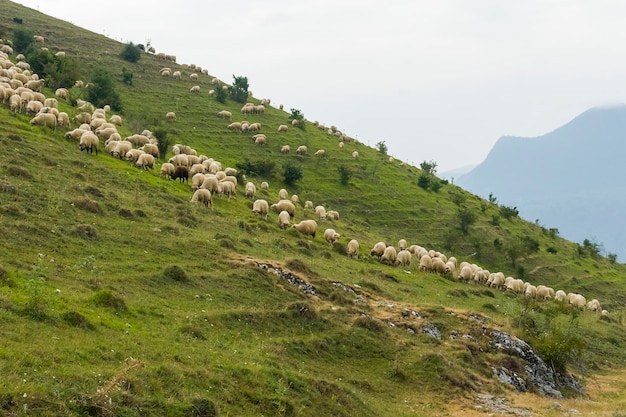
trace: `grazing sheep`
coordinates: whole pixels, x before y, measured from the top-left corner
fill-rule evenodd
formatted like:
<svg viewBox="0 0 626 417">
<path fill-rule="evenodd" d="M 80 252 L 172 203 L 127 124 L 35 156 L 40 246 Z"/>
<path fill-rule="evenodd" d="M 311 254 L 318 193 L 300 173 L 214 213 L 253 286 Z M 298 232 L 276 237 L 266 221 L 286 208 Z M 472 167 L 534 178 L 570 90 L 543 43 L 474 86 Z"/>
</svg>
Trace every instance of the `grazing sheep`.
<svg viewBox="0 0 626 417">
<path fill-rule="evenodd" d="M 204 180 L 200 188 L 204 188 L 218 195 L 221 195 L 223 191 L 218 179 L 215 175 L 211 174 L 208 174 L 204 176 Z"/>
<path fill-rule="evenodd" d="M 199 202 L 203 203 L 206 207 L 212 207 L 212 196 L 210 191 L 205 189 L 197 189 L 194 193 L 190 202 Z"/>
<path fill-rule="evenodd" d="M 77 128 L 72 130 L 65 133 L 65 138 L 67 139 L 80 140 L 80 138 L 84 132 L 89 131 L 81 128 Z"/>
<path fill-rule="evenodd" d="M 254 201 L 252 211 L 255 215 L 261 215 L 266 221 L 269 210 L 269 206 L 267 201 L 263 199 L 258 199 Z"/>
<path fill-rule="evenodd" d="M 339 215 L 338 211 L 332 210 L 331 210 L 326 213 L 326 218 L 332 220 L 338 221 L 339 219 Z"/>
<path fill-rule="evenodd" d="M 537 287 L 529 283 L 525 283 L 525 287 L 524 294 L 525 297 L 533 298 L 537 298 Z"/>
<path fill-rule="evenodd" d="M 138 159 L 140 155 L 146 153 L 141 150 L 132 148 L 126 154 L 124 158 L 126 160 L 134 164 Z"/>
<path fill-rule="evenodd" d="M 330 228 L 325 230 L 324 234 L 324 238 L 329 244 L 331 246 L 340 239 L 340 235 L 334 229 L 330 229 Z"/>
<path fill-rule="evenodd" d="M 288 212 L 289 214 L 292 219 L 295 215 L 295 206 L 290 200 L 282 199 L 277 203 L 273 204 L 269 207 L 273 210 L 278 213 L 283 210 Z"/>
<path fill-rule="evenodd" d="M 156 158 L 160 157 L 160 152 L 157 144 L 153 143 L 149 143 L 147 144 L 146 144 L 142 147 L 141 148 L 144 152 L 150 154 Z"/>
<path fill-rule="evenodd" d="M 176 120 L 176 113 L 171 111 L 166 113 L 166 119 L 169 120 L 173 121 Z"/>
<path fill-rule="evenodd" d="M 232 195 L 233 197 L 236 193 L 236 184 L 230 181 L 220 181 L 219 185 L 220 185 L 222 189 L 221 193 L 227 196 L 229 201 Z"/>
<path fill-rule="evenodd" d="M 450 271 L 446 266 L 442 258 L 438 257 L 434 257 L 433 259 L 432 257 L 431 267 L 431 271 L 438 274 L 442 275 L 446 275 L 450 273 Z"/>
<path fill-rule="evenodd" d="M 280 152 L 283 153 L 290 153 L 290 146 L 288 145 L 283 145 L 281 148 Z"/>
<path fill-rule="evenodd" d="M 562 290 L 557 290 L 555 294 L 554 299 L 559 302 L 564 302 L 567 300 L 567 296 L 565 292 Z"/>
<path fill-rule="evenodd" d="M 278 218 L 279 227 L 282 229 L 285 229 L 289 227 L 290 223 L 290 216 L 288 212 L 283 210 L 279 213 Z"/>
<path fill-rule="evenodd" d="M 217 113 L 217 117 L 221 119 L 227 120 L 231 120 L 232 116 L 232 114 L 230 111 L 222 110 Z"/>
<path fill-rule="evenodd" d="M 407 249 L 407 241 L 404 239 L 400 239 L 398 242 L 398 244 L 399 250 L 403 250 Z"/>
<path fill-rule="evenodd" d="M 432 270 L 432 258 L 427 253 L 422 255 L 419 259 L 420 259 L 419 270 L 423 272 L 431 272 Z M 461 279 L 460 276 L 459 279 Z"/>
<path fill-rule="evenodd" d="M 370 252 L 370 256 L 376 256 L 379 258 L 382 256 L 386 248 L 387 247 L 385 243 L 381 241 L 376 243 Z"/>
<path fill-rule="evenodd" d="M 165 177 L 170 177 L 170 179 L 173 179 L 173 176 L 175 172 L 176 168 L 173 164 L 172 164 L 168 162 L 167 163 L 163 163 L 161 166 L 160 172 L 160 176 Z"/>
<path fill-rule="evenodd" d="M 304 204 L 304 211 L 306 211 L 308 209 L 313 209 L 314 207 L 313 202 L 309 200 L 306 200 Z"/>
<path fill-rule="evenodd" d="M 126 154 L 132 149 L 132 143 L 131 143 L 127 141 L 119 141 L 111 153 L 113 157 L 118 158 L 120 159 L 125 158 Z"/>
<path fill-rule="evenodd" d="M 281 124 L 280 126 L 279 124 L 278 131 L 280 133 L 286 133 L 288 130 L 288 126 L 283 124 Z"/>
<path fill-rule="evenodd" d="M 315 207 L 315 213 L 317 217 L 318 215 L 319 220 L 325 220 L 326 218 L 326 211 L 324 207 L 320 205 L 319 205 Z"/>
<path fill-rule="evenodd" d="M 405 249 L 398 251 L 396 258 L 396 263 L 401 266 L 404 267 L 410 267 L 412 258 L 412 253 Z"/>
<path fill-rule="evenodd" d="M 29 121 L 31 125 L 50 127 L 55 131 L 57 124 L 57 120 L 56 116 L 52 113 L 39 113 Z"/>
<path fill-rule="evenodd" d="M 256 191 L 256 186 L 251 182 L 247 182 L 245 186 L 245 196 L 252 199 L 254 198 Z"/>
<path fill-rule="evenodd" d="M 314 239 L 316 234 L 317 228 L 317 223 L 313 220 L 304 220 L 299 223 L 291 226 L 296 229 L 299 232 L 305 235 L 310 235 Z"/>
<path fill-rule="evenodd" d="M 381 262 L 386 264 L 393 265 L 396 263 L 397 256 L 397 252 L 394 246 L 387 246 L 384 251 L 380 259 Z"/>
<path fill-rule="evenodd" d="M 188 155 L 186 154 L 175 154 L 173 157 L 168 160 L 168 162 L 172 163 L 176 166 L 183 166 L 188 167 L 190 166 L 189 161 Z"/>
<path fill-rule="evenodd" d="M 538 285 L 537 288 L 536 294 L 536 298 L 546 300 L 548 300 L 554 297 L 555 293 L 553 289 L 549 287 L 542 285 Z"/>
<path fill-rule="evenodd" d="M 288 199 L 288 193 L 286 189 L 280 189 L 279 192 L 279 199 L 284 200 Z"/>
<path fill-rule="evenodd" d="M 359 246 L 359 242 L 355 239 L 353 239 L 348 242 L 347 249 L 347 256 L 356 259 L 358 258 Z"/>
<path fill-rule="evenodd" d="M 242 123 L 240 122 L 235 122 L 231 123 L 226 127 L 230 130 L 236 131 L 237 132 L 241 132 L 242 130 Z"/>
<path fill-rule="evenodd" d="M 566 297 L 567 302 L 571 305 L 576 308 L 581 308 L 585 307 L 586 303 L 587 303 L 585 297 L 580 294 L 572 293 L 568 293 Z"/>
<path fill-rule="evenodd" d="M 67 100 L 69 97 L 69 91 L 65 88 L 59 88 L 55 90 L 55 96 L 61 99 Z"/>
<path fill-rule="evenodd" d="M 204 165 L 200 164 L 193 164 L 189 169 L 189 175 L 193 177 L 194 176 L 197 174 L 202 174 L 204 179 L 205 168 Z"/>
<path fill-rule="evenodd" d="M 300 145 L 296 150 L 296 154 L 301 155 L 303 156 L 307 154 L 308 149 L 307 146 L 303 145 Z"/>
<path fill-rule="evenodd" d="M 114 124 L 118 126 L 121 126 L 122 124 L 122 119 L 120 115 L 113 115 L 109 118 L 109 122 Z"/>
<path fill-rule="evenodd" d="M 124 139 L 125 140 L 131 143 L 132 143 L 133 146 L 138 146 L 136 147 L 142 146 L 148 143 L 150 143 L 150 141 L 148 137 L 142 134 L 134 134 L 130 136 L 129 136 Z"/>
<path fill-rule="evenodd" d="M 261 189 L 266 190 L 270 189 L 269 188 L 269 184 L 265 181 L 261 183 Z"/>
<path fill-rule="evenodd" d="M 599 312 L 602 310 L 600 304 L 600 303 L 597 299 L 593 299 L 586 304 L 587 309 L 595 312 Z"/>
<path fill-rule="evenodd" d="M 317 150 L 314 154 L 314 156 L 320 157 L 324 157 L 325 155 L 325 150 L 321 149 L 319 150 Z"/>
<path fill-rule="evenodd" d="M 295 204 L 297 204 L 299 202 L 299 198 L 298 195 L 295 194 L 291 196 L 291 201 Z"/>
<path fill-rule="evenodd" d="M 359 153 L 358 151 L 354 151 L 352 154 L 352 156 L 353 158 L 358 160 L 359 158 Z"/>
<path fill-rule="evenodd" d="M 139 168 L 143 168 L 145 170 L 149 168 L 154 170 L 154 165 L 155 159 L 153 155 L 145 153 L 142 153 L 138 158 L 136 162 L 135 161 L 135 166 Z"/>
<path fill-rule="evenodd" d="M 264 145 L 267 143 L 267 139 L 265 135 L 261 134 L 259 134 L 254 136 L 255 140 L 255 145 Z"/>
<path fill-rule="evenodd" d="M 98 153 L 99 139 L 94 133 L 90 131 L 85 133 L 80 137 L 79 147 L 81 151 L 87 151 L 92 154 L 94 150 L 97 156 Z"/>
<path fill-rule="evenodd" d="M 189 91 L 191 92 L 189 93 L 199 93 L 200 91 L 200 87 L 199 85 L 195 85 L 191 87 Z"/>
<path fill-rule="evenodd" d="M 171 177 L 172 181 L 173 180 L 179 179 L 179 182 L 188 182 L 189 177 L 188 168 L 185 166 L 176 166 L 174 173 Z"/>
</svg>

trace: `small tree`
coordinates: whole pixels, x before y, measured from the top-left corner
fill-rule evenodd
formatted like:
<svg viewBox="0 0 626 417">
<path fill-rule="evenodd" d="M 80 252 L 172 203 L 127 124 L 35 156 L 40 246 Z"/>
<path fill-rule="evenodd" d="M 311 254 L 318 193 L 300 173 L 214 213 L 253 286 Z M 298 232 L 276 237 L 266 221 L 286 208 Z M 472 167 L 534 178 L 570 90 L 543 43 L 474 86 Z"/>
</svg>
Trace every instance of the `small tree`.
<svg viewBox="0 0 626 417">
<path fill-rule="evenodd" d="M 350 169 L 343 165 L 339 165 L 338 170 L 340 179 L 340 183 L 343 185 L 347 185 L 349 181 L 352 176 L 352 171 L 351 173 Z"/>
<path fill-rule="evenodd" d="M 157 139 L 157 144 L 159 151 L 159 155 L 160 159 L 165 160 L 166 154 L 169 147 L 169 140 L 167 137 L 167 131 L 162 128 L 158 128 L 154 130 L 154 134 Z"/>
<path fill-rule="evenodd" d="M 425 173 L 423 173 L 419 176 L 418 181 L 418 186 L 419 186 L 425 190 L 429 190 L 427 189 L 429 188 L 431 183 L 431 176 Z"/>
<path fill-rule="evenodd" d="M 241 76 L 237 76 L 233 75 L 233 80 L 234 78 L 233 84 L 229 89 L 231 99 L 239 103 L 246 103 L 248 96 L 248 91 L 249 85 L 247 77 Z"/>
<path fill-rule="evenodd" d="M 122 74 L 123 82 L 128 85 L 132 85 L 133 81 L 133 72 L 123 67 L 122 70 Z"/>
<path fill-rule="evenodd" d="M 375 144 L 375 145 L 381 155 L 387 155 L 388 149 L 387 145 L 386 145 L 385 141 L 380 141 Z"/>
<path fill-rule="evenodd" d="M 476 215 L 468 209 L 464 207 L 460 207 L 458 211 L 458 215 L 459 225 L 461 230 L 463 234 L 467 235 L 469 230 L 470 226 L 475 223 L 476 219 Z"/>
<path fill-rule="evenodd" d="M 218 102 L 224 104 L 226 101 L 227 97 L 226 90 L 221 86 L 217 86 L 215 90 L 215 97 Z"/>
<path fill-rule="evenodd" d="M 290 120 L 295 120 L 298 122 L 294 125 L 297 127 L 304 130 L 305 126 L 304 119 L 304 115 L 299 109 L 291 108 L 290 111 L 291 112 L 290 116 Z"/>
<path fill-rule="evenodd" d="M 17 29 L 13 31 L 12 42 L 13 40 L 13 48 L 17 53 L 21 53 L 25 54 L 33 42 L 33 34 L 31 31 L 22 29 Z"/>
<path fill-rule="evenodd" d="M 99 66 L 93 71 L 91 82 L 87 89 L 88 99 L 91 103 L 98 107 L 103 107 L 108 104 L 115 110 L 119 112 L 122 108 L 121 100 L 119 94 L 115 91 L 113 78 L 109 72 Z"/>
<path fill-rule="evenodd" d="M 121 53 L 120 52 L 120 57 L 124 60 L 128 62 L 134 63 L 138 61 L 141 57 L 141 49 L 137 46 L 131 42 L 126 44 Z"/>
<path fill-rule="evenodd" d="M 420 167 L 425 173 L 433 175 L 436 174 L 437 163 L 433 160 L 429 161 L 424 161 L 420 163 Z"/>
<path fill-rule="evenodd" d="M 284 183 L 289 186 L 292 186 L 303 177 L 302 171 L 299 167 L 289 164 L 283 166 Z"/>
</svg>

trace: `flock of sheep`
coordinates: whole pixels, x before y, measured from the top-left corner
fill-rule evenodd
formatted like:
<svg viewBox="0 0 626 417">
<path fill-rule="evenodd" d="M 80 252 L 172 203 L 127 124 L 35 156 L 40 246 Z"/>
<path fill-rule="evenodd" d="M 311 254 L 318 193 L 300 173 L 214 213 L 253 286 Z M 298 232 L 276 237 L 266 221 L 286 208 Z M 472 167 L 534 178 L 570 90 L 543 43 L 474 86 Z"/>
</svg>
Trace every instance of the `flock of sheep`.
<svg viewBox="0 0 626 417">
<path fill-rule="evenodd" d="M 69 100 L 68 90 L 62 88 L 55 90 L 55 97 L 46 97 L 41 92 L 44 81 L 31 71 L 22 54 L 15 56 L 15 63 L 8 58 L 14 53 L 11 46 L 0 40 L 0 101 L 8 104 L 12 111 L 33 115 L 30 124 L 53 128 L 69 128 L 72 121 L 79 127 L 65 133 L 66 139 L 78 141 L 80 150 L 98 154 L 101 139 L 107 152 L 113 157 L 127 160 L 138 168 L 154 169 L 156 160 L 160 157 L 157 139 L 148 130 L 122 138 L 117 128 L 122 125 L 121 115 L 109 115 L 110 107 L 97 108 L 82 100 L 77 101 L 76 114 L 71 121 L 67 113 L 58 111 L 58 100 Z M 554 300 L 609 315 L 596 298 L 587 302 L 584 296 L 529 283 L 497 272 L 493 273 L 476 265 L 465 262 L 458 264 L 455 257 L 448 258 L 442 253 L 415 245 L 408 246 L 405 238 L 398 241 L 398 249 L 383 242 L 375 243 L 369 254 L 378 258 L 381 263 L 409 268 L 414 261 L 419 262 L 419 270 L 457 278 L 461 282 L 470 282 L 542 300 Z M 192 201 L 212 207 L 212 196 L 235 197 L 238 184 L 236 169 L 228 167 L 224 168 L 220 162 L 201 154 L 187 145 L 177 144 L 172 147 L 172 157 L 160 167 L 160 176 L 183 182 L 191 182 Z M 267 220 L 270 211 L 276 212 L 280 229 L 292 227 L 302 234 L 315 239 L 319 222 L 339 220 L 339 213 L 307 200 L 302 204 L 304 216 L 309 209 L 315 219 L 305 219 L 292 224 L 296 214 L 296 206 L 301 201 L 297 195 L 288 196 L 286 189 L 280 189 L 277 202 L 270 205 L 267 200 L 257 198 L 257 187 L 251 180 L 244 183 L 244 196 L 252 201 L 252 214 Z M 226 129 L 235 131 L 256 133 L 251 137 L 256 145 L 267 144 L 267 136 L 261 132 L 262 123 L 230 122 Z M 332 126 L 328 128 L 314 121 L 315 126 L 339 140 L 339 148 L 343 149 L 346 143 L 359 143 Z M 246 103 L 241 110 L 242 114 L 263 115 L 271 100 L 263 99 L 260 104 Z M 331 246 L 339 242 L 341 235 L 332 228 L 325 228 L 323 239 Z M 352 238 L 347 244 L 347 257 L 359 259 L 359 242 Z M 162 67 L 160 75 L 181 79 L 181 72 Z M 207 70 L 191 65 L 190 80 L 197 80 L 199 73 L 208 74 Z M 217 118 L 232 121 L 232 113 L 225 109 L 217 113 Z M 287 133 L 290 127 L 282 123 L 275 131 L 280 134 Z M 296 148 L 296 155 L 307 155 L 308 149 L 303 145 Z M 166 112 L 166 120 L 176 121 L 175 112 Z M 280 153 L 291 153 L 290 145 L 282 145 Z M 324 157 L 327 151 L 319 148 L 313 156 Z M 259 187 L 267 193 L 270 184 L 262 182 Z M 220 89 L 220 81 L 214 78 L 211 83 Z M 352 158 L 359 159 L 359 151 L 353 151 Z M 190 92 L 199 92 L 200 86 L 193 86 Z M 34 39 L 41 44 L 45 40 L 38 36 Z M 77 82 L 76 87 L 82 86 L 82 82 Z"/>
</svg>

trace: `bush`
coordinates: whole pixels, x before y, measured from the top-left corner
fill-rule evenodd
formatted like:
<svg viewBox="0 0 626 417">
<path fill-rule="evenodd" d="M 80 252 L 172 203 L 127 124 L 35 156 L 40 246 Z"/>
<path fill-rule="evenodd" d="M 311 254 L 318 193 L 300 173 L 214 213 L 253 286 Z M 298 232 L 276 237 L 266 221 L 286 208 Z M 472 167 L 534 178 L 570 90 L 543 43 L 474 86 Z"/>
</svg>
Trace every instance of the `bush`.
<svg viewBox="0 0 626 417">
<path fill-rule="evenodd" d="M 80 77 L 80 69 L 76 61 L 70 57 L 61 57 L 57 56 L 48 50 L 30 48 L 25 55 L 31 67 L 32 72 L 39 74 L 39 76 L 46 79 L 46 86 L 53 90 L 60 87 L 67 88 L 71 88 Z"/>
<path fill-rule="evenodd" d="M 126 305 L 124 300 L 120 297 L 113 295 L 111 291 L 107 289 L 98 291 L 91 297 L 91 301 L 97 306 L 111 308 L 117 310 L 126 310 Z"/>
<path fill-rule="evenodd" d="M 376 143 L 375 146 L 378 150 L 378 152 L 382 155 L 387 155 L 388 149 L 387 145 L 386 145 L 385 141 L 380 141 Z"/>
<path fill-rule="evenodd" d="M 163 272 L 163 278 L 170 279 L 175 281 L 182 282 L 188 281 L 188 278 L 184 270 L 178 266 L 174 265 L 165 268 Z"/>
<path fill-rule="evenodd" d="M 87 88 L 87 100 L 97 107 L 103 107 L 108 104 L 113 109 L 117 111 L 122 111 L 122 103 L 119 95 L 115 90 L 113 76 L 103 68 L 99 67 L 94 70 L 91 78 L 91 82 Z"/>
<path fill-rule="evenodd" d="M 418 181 L 418 186 L 427 191 L 430 186 L 431 181 L 429 175 L 425 173 L 423 173 L 419 176 Z"/>
<path fill-rule="evenodd" d="M 242 163 L 236 163 L 236 168 L 243 174 L 250 176 L 256 176 L 263 177 L 267 178 L 272 177 L 275 166 L 275 162 L 268 160 L 264 160 L 250 161 L 247 159 Z"/>
<path fill-rule="evenodd" d="M 516 207 L 500 206 L 500 212 L 501 216 L 508 220 L 519 215 L 519 212 Z"/>
<path fill-rule="evenodd" d="M 222 103 L 222 104 L 226 102 L 227 95 L 226 90 L 221 87 L 222 86 L 217 86 L 215 90 L 215 97 L 218 102 Z"/>
<path fill-rule="evenodd" d="M 343 165 L 338 166 L 338 171 L 340 179 L 340 183 L 343 185 L 347 185 L 349 181 L 352 176 L 352 171 L 351 173 L 350 169 Z"/>
<path fill-rule="evenodd" d="M 137 46 L 131 42 L 126 44 L 121 53 L 120 52 L 120 57 L 124 60 L 128 62 L 134 63 L 138 61 L 141 57 L 141 49 Z"/>
<path fill-rule="evenodd" d="M 290 164 L 288 164 L 283 167 L 284 183 L 289 186 L 292 186 L 303 177 L 302 171 L 300 168 Z"/>
<path fill-rule="evenodd" d="M 169 147 L 169 140 L 167 137 L 167 131 L 161 128 L 157 128 L 153 132 L 158 141 L 157 146 L 158 146 L 160 159 L 165 160 L 166 154 Z"/>
<path fill-rule="evenodd" d="M 133 82 L 133 72 L 123 67 L 122 70 L 122 78 L 124 83 L 130 86 Z"/>
<path fill-rule="evenodd" d="M 13 43 L 13 48 L 16 53 L 21 53 L 25 54 L 29 48 L 33 43 L 33 32 L 23 29 L 17 29 L 13 31 L 12 39 Z"/>
<path fill-rule="evenodd" d="M 247 77 L 241 76 L 237 76 L 233 75 L 233 80 L 234 78 L 233 84 L 229 89 L 231 99 L 239 103 L 246 103 L 248 96 L 248 91 L 249 85 Z"/>
</svg>

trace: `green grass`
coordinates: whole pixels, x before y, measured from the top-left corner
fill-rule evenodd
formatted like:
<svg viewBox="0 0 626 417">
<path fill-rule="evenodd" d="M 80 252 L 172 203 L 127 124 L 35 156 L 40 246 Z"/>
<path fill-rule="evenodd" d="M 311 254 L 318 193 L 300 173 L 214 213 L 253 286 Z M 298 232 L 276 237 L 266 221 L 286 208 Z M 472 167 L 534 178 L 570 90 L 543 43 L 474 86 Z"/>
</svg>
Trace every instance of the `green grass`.
<svg viewBox="0 0 626 417">
<path fill-rule="evenodd" d="M 224 106 L 207 96 L 212 76 L 200 75 L 201 95 L 189 95 L 188 69 L 144 54 L 137 64 L 124 63 L 117 57 L 124 45 L 9 2 L 1 0 L 0 37 L 10 38 L 16 15 L 23 19 L 22 27 L 44 34 L 49 49 L 63 50 L 85 65 L 84 81 L 95 66 L 104 66 L 116 77 L 124 108 L 122 134 L 165 128 L 171 143 L 185 143 L 228 166 L 247 160 L 275 160 L 277 169 L 272 177 L 247 179 L 270 182 L 270 190 L 256 195 L 274 203 L 283 184 L 279 169 L 288 162 L 302 168 L 303 179 L 287 190 L 300 196 L 296 220 L 313 217 L 301 206 L 306 199 L 341 213 L 341 221 L 320 222 L 321 233 L 312 241 L 291 230 L 281 231 L 273 212 L 266 221 L 253 216 L 241 184 L 235 199 L 213 198 L 213 210 L 190 204 L 191 186 L 163 179 L 155 172 L 139 170 L 104 153 L 97 156 L 78 151 L 78 144 L 64 139 L 63 132 L 28 126 L 28 118 L 0 106 L 0 324 L 4 342 L 0 348 L 0 415 L 196 415 L 375 416 L 442 415 L 451 397 L 470 400 L 472 392 L 504 393 L 488 366 L 501 358 L 488 349 L 481 325 L 470 313 L 484 315 L 487 327 L 503 328 L 523 336 L 523 328 L 513 326 L 529 307 L 515 296 L 419 271 L 416 262 L 406 269 L 384 266 L 369 256 L 369 249 L 379 240 L 394 244 L 401 238 L 513 276 L 583 294 L 598 299 L 612 313 L 608 321 L 587 312 L 578 314 L 539 304 L 530 309 L 538 322 L 549 316 L 575 325 L 573 329 L 586 343 L 582 356 L 570 362 L 570 369 L 587 377 L 606 369 L 606 363 L 624 369 L 624 265 L 578 256 L 576 244 L 550 235 L 547 230 L 517 218 L 491 223 L 499 208 L 448 183 L 435 193 L 418 187 L 419 168 L 390 163 L 374 149 L 352 143 L 339 150 L 336 140 L 308 122 L 305 130 L 290 128 L 287 134 L 275 134 L 278 124 L 288 123 L 289 114 L 269 106 L 265 115 L 245 115 L 245 120 L 262 123 L 269 144 L 255 147 L 249 135 L 229 132 L 215 113 L 227 108 L 241 121 L 240 105 L 229 100 Z M 259 268 L 257 262 L 281 265 L 314 286 L 318 296 L 310 296 L 282 278 Z M 458 208 L 450 192 L 465 196 L 463 203 L 478 218 L 466 235 L 459 230 Z M 505 250 L 527 236 L 539 242 L 540 251 L 512 261 Z M 283 144 L 309 146 L 309 156 L 284 155 L 278 152 Z M 358 239 L 362 248 L 358 260 L 347 259 L 343 246 L 352 238 Z M 320 236 L 328 226 L 342 234 L 340 244 L 330 248 Z M 183 80 L 163 79 L 158 71 L 163 65 L 182 70 Z M 341 186 L 337 166 L 347 166 L 353 174 L 347 186 Z M 426 322 L 440 329 L 441 341 L 420 332 Z M 133 87 L 121 83 L 122 65 L 134 72 Z M 176 111 L 177 121 L 165 122 L 165 112 Z M 326 159 L 313 158 L 316 149 L 326 149 Z M 454 334 L 469 334 L 474 340 L 449 339 Z M 74 112 L 69 103 L 61 103 L 61 110 Z M 361 155 L 357 162 L 351 156 L 354 149 Z"/>
</svg>

